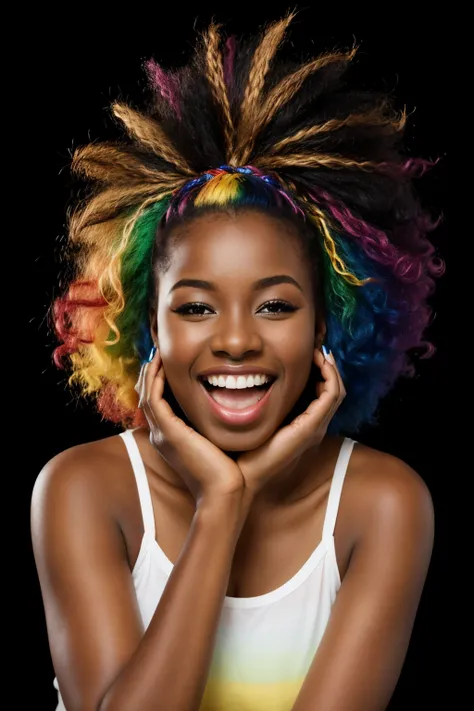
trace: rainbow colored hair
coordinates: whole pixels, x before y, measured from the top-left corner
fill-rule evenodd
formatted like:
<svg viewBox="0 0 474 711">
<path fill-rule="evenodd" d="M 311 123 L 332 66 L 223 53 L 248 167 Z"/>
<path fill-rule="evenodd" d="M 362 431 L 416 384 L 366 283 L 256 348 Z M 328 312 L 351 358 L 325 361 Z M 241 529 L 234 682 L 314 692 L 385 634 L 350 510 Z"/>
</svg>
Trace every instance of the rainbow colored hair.
<svg viewBox="0 0 474 711">
<path fill-rule="evenodd" d="M 70 216 L 69 241 L 75 273 L 66 293 L 56 301 L 53 308 L 55 331 L 61 341 L 53 356 L 59 367 L 67 356 L 73 369 L 68 382 L 79 387 L 80 394 L 94 398 L 103 417 L 126 427 L 146 424 L 134 389 L 140 369 L 152 346 L 149 319 L 155 278 L 166 265 L 166 235 L 175 223 L 209 210 L 248 209 L 270 211 L 301 226 L 302 237 L 314 242 L 324 300 L 328 347 L 334 351 L 348 395 L 330 425 L 330 432 L 356 433 L 360 426 L 374 421 L 378 403 L 401 375 L 414 373 L 409 353 L 418 348 L 428 357 L 434 349 L 422 339 L 430 318 L 428 299 L 443 268 L 425 234 L 434 227 L 414 198 L 410 181 L 427 167 L 427 161 L 408 160 L 394 150 L 406 119 L 387 112 L 387 102 L 366 93 L 353 94 L 352 106 L 341 93 L 341 108 L 337 107 L 338 89 L 331 89 L 354 56 L 354 52 L 325 54 L 263 90 L 273 54 L 292 16 L 269 28 L 254 53 L 237 53 L 235 40 L 231 37 L 220 51 L 218 28 L 210 27 L 201 48 L 202 61 L 169 75 L 151 60 L 146 66 L 155 95 L 154 113 L 140 114 L 124 104 L 114 104 L 114 115 L 124 123 L 133 142 L 117 144 L 91 144 L 76 150 L 72 168 L 103 186 Z M 324 105 L 324 95 L 331 95 L 332 119 Z M 201 112 L 198 122 L 195 105 Z"/>
</svg>

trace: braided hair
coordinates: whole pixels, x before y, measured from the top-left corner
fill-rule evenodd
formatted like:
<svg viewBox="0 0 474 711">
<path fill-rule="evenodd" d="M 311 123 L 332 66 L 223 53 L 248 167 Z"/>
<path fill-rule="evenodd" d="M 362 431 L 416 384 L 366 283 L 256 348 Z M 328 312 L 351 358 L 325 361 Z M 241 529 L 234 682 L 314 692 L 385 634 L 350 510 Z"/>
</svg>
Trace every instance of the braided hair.
<svg viewBox="0 0 474 711">
<path fill-rule="evenodd" d="M 60 343 L 53 352 L 57 367 L 72 369 L 68 381 L 82 396 L 91 397 L 103 418 L 126 427 L 146 424 L 134 386 L 152 345 L 149 316 L 157 280 L 168 264 L 167 249 L 173 225 L 208 210 L 257 209 L 294 221 L 310 260 L 316 288 L 323 302 L 327 345 L 334 353 L 348 394 L 330 425 L 331 433 L 355 433 L 363 424 L 373 423 L 378 403 L 400 376 L 414 374 L 413 348 L 427 358 L 435 349 L 422 338 L 431 318 L 429 298 L 444 267 L 426 236 L 435 225 L 421 207 L 412 184 L 431 164 L 405 155 L 402 140 L 407 112 L 396 112 L 385 95 L 348 86 L 343 77 L 357 50 L 329 52 L 303 64 L 279 60 L 275 54 L 293 17 L 292 12 L 250 39 L 223 38 L 220 27 L 212 23 L 199 39 L 190 63 L 174 71 L 165 71 L 152 58 L 144 63 L 151 97 L 143 111 L 118 101 L 110 107 L 124 134 L 120 141 L 94 142 L 75 149 L 70 170 L 88 183 L 88 194 L 68 210 L 68 240 L 63 253 L 73 269 L 66 290 L 52 305 L 53 326 Z"/>
</svg>

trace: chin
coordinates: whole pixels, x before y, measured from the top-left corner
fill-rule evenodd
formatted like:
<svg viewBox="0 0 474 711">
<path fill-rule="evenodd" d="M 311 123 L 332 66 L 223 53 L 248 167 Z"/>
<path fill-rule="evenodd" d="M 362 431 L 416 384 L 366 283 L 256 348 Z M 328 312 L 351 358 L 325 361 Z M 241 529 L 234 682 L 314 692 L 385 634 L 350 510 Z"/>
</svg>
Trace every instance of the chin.
<svg viewBox="0 0 474 711">
<path fill-rule="evenodd" d="M 200 433 L 232 459 L 235 460 L 238 456 L 244 452 L 253 450 L 259 447 L 272 437 L 279 427 L 273 427 L 267 432 L 268 424 L 264 421 L 259 424 L 245 430 L 221 430 L 215 433 L 208 431 L 204 428 L 200 427 L 198 423 L 190 423 L 191 427 Z"/>
<path fill-rule="evenodd" d="M 168 382 L 166 382 L 163 396 L 168 402 L 175 413 L 190 427 L 206 438 L 225 453 L 229 457 L 235 461 L 241 453 L 258 449 L 280 429 L 288 425 L 300 414 L 304 411 L 313 398 L 311 392 L 314 386 L 308 383 L 286 414 L 281 418 L 280 422 L 269 427 L 270 423 L 264 419 L 246 429 L 227 429 L 223 426 L 213 431 L 203 425 L 199 414 L 194 418 L 192 414 L 188 416 L 171 389 Z"/>
</svg>

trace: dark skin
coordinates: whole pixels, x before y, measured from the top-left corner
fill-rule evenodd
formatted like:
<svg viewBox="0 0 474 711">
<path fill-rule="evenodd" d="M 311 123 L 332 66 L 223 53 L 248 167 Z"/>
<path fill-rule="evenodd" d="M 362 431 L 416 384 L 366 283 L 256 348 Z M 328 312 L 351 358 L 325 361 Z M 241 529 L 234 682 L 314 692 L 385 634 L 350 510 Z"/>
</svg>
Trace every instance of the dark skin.
<svg viewBox="0 0 474 711">
<path fill-rule="evenodd" d="M 305 388 L 312 367 L 326 368 L 327 380 L 344 389 L 335 365 L 325 366 L 320 350 L 325 334 L 323 314 L 314 299 L 308 265 L 292 227 L 260 213 L 249 212 L 240 214 L 205 215 L 191 222 L 177 237 L 171 253 L 171 265 L 158 284 L 157 309 L 151 315 L 152 330 L 170 387 L 190 422 L 199 433 L 241 465 L 247 483 L 258 480 L 258 453 L 283 433 L 280 426 Z M 430 559 L 435 531 L 431 496 L 419 475 L 399 459 L 357 443 L 347 470 L 334 537 L 341 586 L 324 636 L 293 710 L 383 711 L 400 675 Z M 85 694 L 95 694 L 99 699 L 136 649 L 143 633 L 135 601 L 131 575 L 143 537 L 143 524 L 134 479 L 124 444 L 117 436 L 64 451 L 46 465 L 33 496 L 32 525 L 36 559 L 44 599 L 53 660 L 62 685 L 73 698 L 82 682 Z M 342 438 L 325 436 L 283 467 L 275 465 L 275 475 L 259 482 L 235 550 L 227 594 L 242 597 L 262 595 L 280 586 L 297 573 L 320 540 L 330 484 Z M 214 418 L 205 405 L 196 375 L 201 369 L 232 363 L 261 364 L 280 374 L 266 415 L 248 428 L 229 427 Z M 146 427 L 135 432 L 152 494 L 157 541 L 174 565 L 186 540 L 195 510 L 195 501 L 182 477 L 170 466 L 150 442 Z M 262 277 L 286 274 L 300 284 L 278 283 L 258 293 L 250 285 Z M 169 291 L 182 278 L 204 279 L 215 284 L 215 291 L 188 287 Z M 176 314 L 175 309 L 191 301 L 208 304 L 203 316 Z M 272 299 L 290 303 L 296 310 L 273 316 L 264 308 Z M 95 573 L 85 577 L 80 571 L 92 567 Z"/>
<path fill-rule="evenodd" d="M 152 332 L 170 386 L 180 406 L 197 431 L 235 460 L 243 453 L 257 449 L 273 435 L 299 398 L 308 380 L 316 352 L 322 362 L 320 351 L 326 330 L 320 305 L 314 303 L 311 275 L 294 228 L 291 224 L 252 211 L 233 216 L 228 214 L 206 215 L 194 220 L 190 226 L 175 230 L 171 266 L 159 281 L 157 311 L 151 315 Z M 230 365 L 263 365 L 279 373 L 267 416 L 248 426 L 230 426 L 215 418 L 207 407 L 196 374 L 207 367 Z M 269 504 L 290 497 L 294 489 L 304 483 L 308 475 L 308 463 L 300 456 L 266 482 L 254 499 L 254 505 L 261 502 Z M 256 291 L 252 286 L 261 276 L 287 275 L 295 283 L 281 283 Z M 207 280 L 214 288 L 208 289 L 185 286 L 172 288 L 184 278 Z M 182 478 L 169 471 L 170 480 L 178 487 L 183 487 Z M 318 444 L 305 453 L 312 459 Z"/>
<path fill-rule="evenodd" d="M 168 383 L 187 418 L 201 434 L 235 460 L 241 462 L 243 452 L 253 452 L 270 439 L 298 400 L 308 380 L 316 349 L 318 354 L 326 331 L 320 305 L 314 303 L 311 275 L 294 227 L 289 223 L 269 218 L 261 213 L 247 212 L 235 216 L 227 214 L 206 215 L 173 232 L 172 263 L 166 274 L 159 279 L 158 308 L 151 315 L 152 334 L 159 348 Z M 250 512 L 240 539 L 235 559 L 248 566 L 248 547 L 256 549 L 255 539 L 268 541 L 268 537 L 259 532 L 260 527 L 275 524 L 275 516 L 285 511 L 284 518 L 294 526 L 302 510 L 296 505 L 318 489 L 316 499 L 323 498 L 322 491 L 327 489 L 342 438 L 326 438 L 325 443 L 314 444 L 271 477 L 253 498 Z M 213 416 L 206 407 L 196 375 L 202 369 L 223 364 L 263 364 L 279 373 L 271 409 L 266 417 L 251 425 L 230 427 Z M 150 455 L 164 478 L 188 503 L 187 514 L 192 517 L 194 500 L 181 476 L 151 447 Z M 257 292 L 251 286 L 263 276 L 288 275 L 295 283 L 278 283 Z M 173 287 L 185 278 L 205 280 L 215 288 Z M 228 594 L 244 590 L 232 574 Z M 281 536 L 273 539 L 274 550 L 282 551 Z M 322 528 L 322 518 L 313 514 L 311 518 Z M 304 554 L 303 563 L 312 551 L 309 545 Z M 341 557 L 347 562 L 350 552 L 348 548 Z M 148 450 L 148 443 L 141 437 L 142 446 Z M 279 524 L 279 531 L 284 530 L 283 519 Z M 283 537 L 295 543 L 293 535 Z"/>
</svg>

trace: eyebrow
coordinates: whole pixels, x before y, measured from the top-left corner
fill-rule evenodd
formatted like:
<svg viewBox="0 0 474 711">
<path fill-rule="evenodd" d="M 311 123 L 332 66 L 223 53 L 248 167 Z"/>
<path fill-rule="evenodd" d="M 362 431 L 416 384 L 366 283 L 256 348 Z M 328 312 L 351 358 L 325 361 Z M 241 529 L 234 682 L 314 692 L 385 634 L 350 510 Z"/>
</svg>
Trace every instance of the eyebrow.
<svg viewBox="0 0 474 711">
<path fill-rule="evenodd" d="M 298 288 L 303 294 L 303 289 L 295 279 L 288 275 L 283 274 L 263 278 L 258 280 L 251 285 L 252 291 L 260 291 L 275 285 L 285 283 L 292 284 Z M 170 289 L 169 294 L 180 288 L 187 287 L 192 287 L 206 290 L 214 292 L 218 291 L 216 285 L 211 282 L 199 279 L 183 278 L 174 284 L 174 286 Z"/>
</svg>

